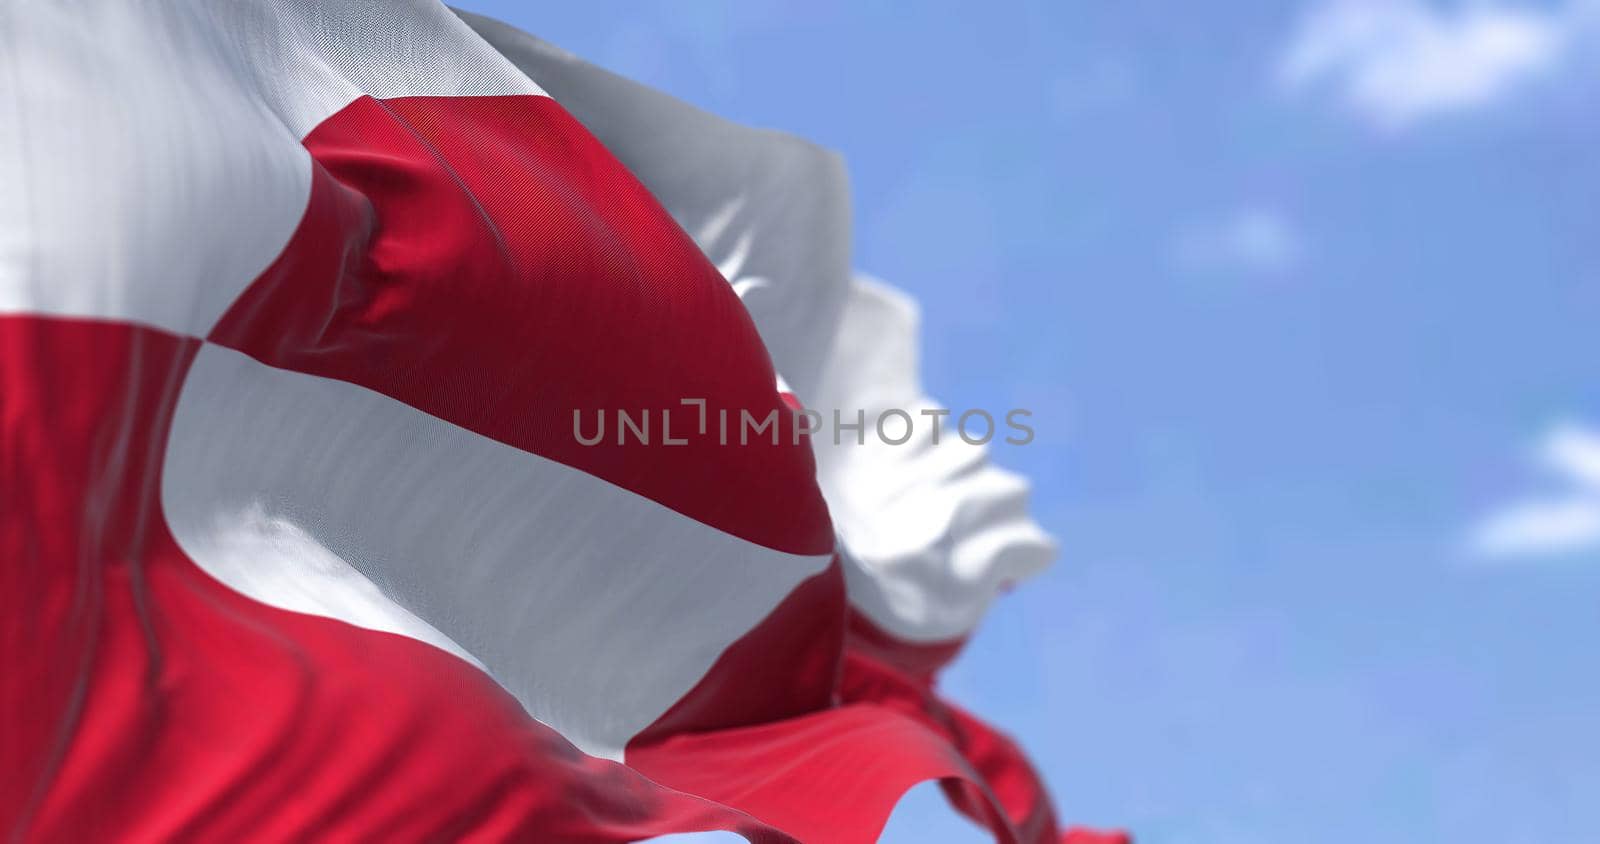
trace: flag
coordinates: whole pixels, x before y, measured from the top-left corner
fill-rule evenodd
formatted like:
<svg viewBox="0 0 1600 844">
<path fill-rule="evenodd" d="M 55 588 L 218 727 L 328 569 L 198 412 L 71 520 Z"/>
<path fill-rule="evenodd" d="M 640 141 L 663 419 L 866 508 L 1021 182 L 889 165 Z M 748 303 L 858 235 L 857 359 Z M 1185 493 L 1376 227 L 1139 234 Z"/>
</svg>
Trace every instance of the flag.
<svg viewBox="0 0 1600 844">
<path fill-rule="evenodd" d="M 935 695 L 932 682 L 1001 587 L 1043 566 L 1051 545 L 1024 514 L 1025 486 L 970 448 L 815 448 L 791 407 L 831 401 L 926 403 L 914 381 L 914 320 L 904 297 L 850 273 L 847 193 L 839 160 L 803 141 L 727 123 L 592 67 L 502 25 L 427 2 L 84 2 L 11 4 L 0 19 L 0 433 L 0 615 L 5 669 L 0 680 L 0 824 L 16 840 L 635 840 L 673 832 L 726 829 L 756 841 L 871 841 L 906 788 L 936 778 L 956 806 L 1005 841 L 1047 841 L 1060 835 L 1039 779 L 1010 740 Z M 707 425 L 728 415 L 773 420 L 771 429 L 733 445 Z"/>
</svg>

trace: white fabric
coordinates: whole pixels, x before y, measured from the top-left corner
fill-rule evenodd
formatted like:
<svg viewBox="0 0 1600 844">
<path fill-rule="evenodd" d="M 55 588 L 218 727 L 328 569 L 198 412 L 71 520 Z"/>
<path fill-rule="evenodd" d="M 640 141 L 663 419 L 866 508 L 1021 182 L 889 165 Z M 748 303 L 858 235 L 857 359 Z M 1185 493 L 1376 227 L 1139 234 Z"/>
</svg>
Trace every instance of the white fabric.
<svg viewBox="0 0 1600 844">
<path fill-rule="evenodd" d="M 305 210 L 311 178 L 310 157 L 298 141 L 317 124 L 364 93 L 375 96 L 543 93 L 440 4 L 423 0 L 293 0 L 281 3 L 90 0 L 78 3 L 7 3 L 0 6 L 0 311 L 124 320 L 201 336 L 285 245 Z"/>
<path fill-rule="evenodd" d="M 1055 543 L 1029 518 L 1026 505 L 1029 485 L 1023 478 L 989 463 L 987 446 L 965 443 L 954 430 L 961 408 L 942 421 L 939 442 L 934 446 L 932 421 L 919 412 L 940 407 L 923 393 L 917 374 L 918 313 L 907 295 L 864 277 L 855 280 L 813 407 L 863 411 L 870 427 L 883 409 L 900 408 L 914 421 L 912 439 L 900 445 L 887 444 L 870 432 L 862 445 L 850 434 L 834 444 L 831 430 L 813 438 L 821 486 L 840 537 L 851 602 L 884 630 L 913 642 L 940 642 L 970 634 L 1000 590 L 1039 571 L 1055 556 Z M 1006 436 L 1004 409 L 994 409 L 997 438 Z M 889 437 L 902 437 L 902 423 L 896 418 L 885 424 Z"/>
<path fill-rule="evenodd" d="M 0 105 L 0 134 L 0 233 L 0 311 L 127 320 L 182 333 L 204 333 L 281 249 L 300 220 L 309 191 L 311 163 L 297 138 L 242 77 L 240 57 L 221 47 L 213 22 L 193 4 L 105 2 L 83 9 L 43 2 L 0 6 Z"/>
</svg>

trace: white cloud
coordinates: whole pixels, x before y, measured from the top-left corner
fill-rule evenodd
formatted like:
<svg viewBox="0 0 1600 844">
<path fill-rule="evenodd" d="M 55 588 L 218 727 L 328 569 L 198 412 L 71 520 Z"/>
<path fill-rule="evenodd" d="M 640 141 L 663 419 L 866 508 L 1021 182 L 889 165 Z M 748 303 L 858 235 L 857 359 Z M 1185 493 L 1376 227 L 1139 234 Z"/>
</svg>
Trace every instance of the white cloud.
<svg viewBox="0 0 1600 844">
<path fill-rule="evenodd" d="M 1178 259 L 1186 268 L 1203 270 L 1239 270 L 1271 274 L 1291 269 L 1299 262 L 1302 252 L 1300 235 L 1294 226 L 1281 214 L 1264 208 L 1243 208 L 1215 223 L 1191 227 L 1180 234 L 1177 246 Z"/>
<path fill-rule="evenodd" d="M 1279 81 L 1292 92 L 1312 88 L 1336 90 L 1349 107 L 1385 129 L 1401 129 L 1427 117 L 1492 105 L 1523 83 L 1549 72 L 1561 62 L 1579 32 L 1590 29 L 1595 5 L 1587 0 L 1571 0 L 1557 8 L 1537 9 L 1491 1 L 1443 7 L 1420 0 L 1324 0 L 1307 15 L 1279 64 Z"/>
<path fill-rule="evenodd" d="M 1547 438 L 1541 453 L 1542 462 L 1549 468 L 1590 489 L 1600 490 L 1600 434 L 1573 424 L 1558 426 Z"/>
<path fill-rule="evenodd" d="M 1551 473 L 1562 478 L 1567 488 L 1559 495 L 1537 497 L 1515 502 L 1489 517 L 1474 530 L 1470 542 L 1473 551 L 1483 556 L 1496 557 L 1550 555 L 1600 549 L 1600 431 L 1569 423 L 1555 427 L 1541 440 L 1537 456 L 1539 464 Z"/>
</svg>

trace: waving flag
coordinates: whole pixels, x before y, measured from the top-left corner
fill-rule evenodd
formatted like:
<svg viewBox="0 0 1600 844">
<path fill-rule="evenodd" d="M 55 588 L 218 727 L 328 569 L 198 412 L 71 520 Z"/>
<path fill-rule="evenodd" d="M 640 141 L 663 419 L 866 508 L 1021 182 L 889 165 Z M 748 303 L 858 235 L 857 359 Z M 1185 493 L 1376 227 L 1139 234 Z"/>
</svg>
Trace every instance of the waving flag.
<svg viewBox="0 0 1600 844">
<path fill-rule="evenodd" d="M 956 806 L 1007 841 L 1047 841 L 1059 835 L 1047 796 L 1017 748 L 933 694 L 932 681 L 1000 587 L 1042 566 L 1050 546 L 1021 510 L 1025 486 L 967 447 L 814 450 L 788 409 L 793 401 L 916 402 L 913 319 L 899 295 L 850 275 L 847 198 L 839 162 L 803 141 L 728 124 L 559 53 L 516 31 L 427 2 L 125 3 L 11 3 L 0 14 L 0 572 L 0 825 L 17 840 L 632 840 L 678 831 L 730 829 L 754 841 L 870 841 L 908 786 L 938 778 Z M 734 446 L 706 436 L 664 441 L 722 411 L 775 416 L 776 432 Z M 656 424 L 657 444 L 576 436 L 575 419 L 619 410 Z"/>
</svg>

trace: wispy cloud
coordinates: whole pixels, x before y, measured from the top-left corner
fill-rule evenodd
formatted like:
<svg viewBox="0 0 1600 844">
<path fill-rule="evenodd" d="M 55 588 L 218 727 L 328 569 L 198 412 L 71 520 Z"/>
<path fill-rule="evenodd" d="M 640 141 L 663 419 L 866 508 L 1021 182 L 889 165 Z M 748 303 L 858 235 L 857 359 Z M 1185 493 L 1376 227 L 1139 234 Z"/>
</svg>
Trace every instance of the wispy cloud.
<svg viewBox="0 0 1600 844">
<path fill-rule="evenodd" d="M 1206 271 L 1226 270 L 1273 274 L 1291 269 L 1298 264 L 1303 250 L 1300 236 L 1295 226 L 1280 213 L 1266 208 L 1246 207 L 1211 223 L 1188 227 L 1179 234 L 1176 251 L 1179 262 L 1186 268 Z"/>
<path fill-rule="evenodd" d="M 1347 106 L 1384 129 L 1402 129 L 1429 117 L 1487 106 L 1498 102 L 1522 84 L 1549 72 L 1561 62 L 1579 33 L 1593 28 L 1595 4 L 1586 0 L 1571 0 L 1563 5 L 1539 9 L 1490 1 L 1445 7 L 1418 0 L 1324 0 L 1307 14 L 1278 65 L 1279 82 L 1290 91 L 1335 90 Z"/>
<path fill-rule="evenodd" d="M 1600 431 L 1569 423 L 1554 427 L 1538 445 L 1537 460 L 1543 468 L 1563 481 L 1565 489 L 1559 493 L 1515 502 L 1490 516 L 1474 530 L 1470 540 L 1471 549 L 1481 556 L 1498 557 L 1550 555 L 1600 549 Z"/>
</svg>

